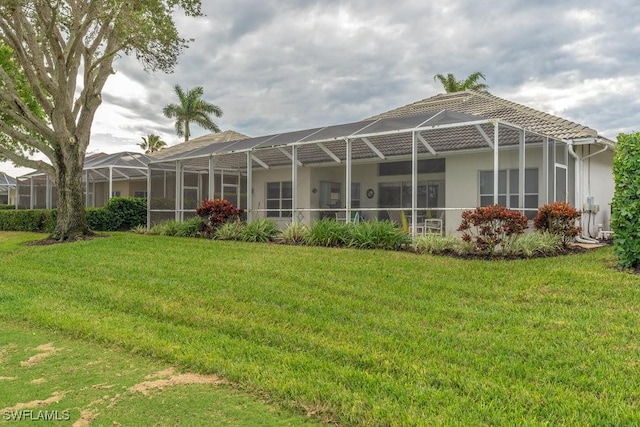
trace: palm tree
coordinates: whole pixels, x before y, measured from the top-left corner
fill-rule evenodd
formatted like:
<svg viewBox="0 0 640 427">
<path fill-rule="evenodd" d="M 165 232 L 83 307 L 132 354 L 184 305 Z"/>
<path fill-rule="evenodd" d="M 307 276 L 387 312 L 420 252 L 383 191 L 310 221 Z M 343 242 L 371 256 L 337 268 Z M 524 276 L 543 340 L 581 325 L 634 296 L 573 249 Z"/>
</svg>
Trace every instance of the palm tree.
<svg viewBox="0 0 640 427">
<path fill-rule="evenodd" d="M 221 131 L 218 127 L 211 119 L 211 113 L 217 117 L 221 117 L 223 113 L 222 108 L 201 99 L 203 92 L 203 88 L 199 87 L 189 90 L 185 93 L 179 85 L 175 85 L 175 91 L 179 99 L 179 104 L 170 104 L 163 108 L 164 115 L 168 118 L 176 118 L 175 129 L 178 136 L 184 136 L 186 142 L 191 137 L 190 126 L 191 122 L 216 133 Z"/>
<path fill-rule="evenodd" d="M 486 80 L 484 74 L 480 72 L 474 72 L 464 80 L 457 80 L 454 75 L 450 73 L 445 76 L 442 74 L 437 74 L 434 76 L 434 80 L 439 80 L 447 93 L 463 91 L 469 89 L 487 93 L 488 85 L 478 82 L 479 79 Z"/>
<path fill-rule="evenodd" d="M 146 138 L 142 137 L 143 142 L 138 144 L 144 151 L 145 149 L 145 154 L 150 154 L 159 150 L 167 146 L 166 142 L 162 141 L 158 135 L 153 134 L 149 134 Z"/>
</svg>

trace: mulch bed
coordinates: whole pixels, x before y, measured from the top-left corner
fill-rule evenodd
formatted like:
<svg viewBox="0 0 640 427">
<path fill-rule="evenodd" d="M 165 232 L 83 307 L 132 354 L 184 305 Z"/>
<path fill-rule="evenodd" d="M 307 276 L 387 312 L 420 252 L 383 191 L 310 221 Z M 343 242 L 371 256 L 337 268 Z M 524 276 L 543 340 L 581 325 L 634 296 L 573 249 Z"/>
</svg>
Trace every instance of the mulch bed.
<svg viewBox="0 0 640 427">
<path fill-rule="evenodd" d="M 91 240 L 99 238 L 105 238 L 110 236 L 107 234 L 93 233 L 91 234 L 82 236 L 78 236 L 72 239 L 64 240 L 60 240 L 48 238 L 46 239 L 38 240 L 25 243 L 26 246 L 45 246 L 59 244 L 71 243 Z"/>
</svg>

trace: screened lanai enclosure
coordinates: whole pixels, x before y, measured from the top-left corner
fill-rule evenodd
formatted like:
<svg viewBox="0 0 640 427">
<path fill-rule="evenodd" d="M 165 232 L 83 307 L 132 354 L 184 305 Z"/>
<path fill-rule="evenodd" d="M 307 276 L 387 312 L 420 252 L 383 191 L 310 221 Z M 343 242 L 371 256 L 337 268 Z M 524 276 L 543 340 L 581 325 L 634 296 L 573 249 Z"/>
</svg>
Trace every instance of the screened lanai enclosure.
<svg viewBox="0 0 640 427">
<path fill-rule="evenodd" d="M 247 220 L 263 217 L 272 219 L 283 225 L 295 221 L 310 223 L 318 219 L 328 217 L 347 222 L 374 219 L 391 219 L 397 222 L 406 220 L 414 235 L 428 230 L 453 231 L 459 226 L 461 212 L 482 205 L 498 204 L 522 211 L 532 219 L 539 206 L 550 201 L 574 201 L 573 168 L 568 142 L 500 120 L 445 110 L 400 117 L 375 119 L 214 144 L 149 162 L 149 225 L 168 219 L 183 220 L 196 214 L 194 209 L 202 199 L 224 198 L 245 209 Z"/>
<path fill-rule="evenodd" d="M 15 200 L 16 180 L 12 177 L 3 172 L 0 172 L 0 205 L 15 205 Z"/>
<path fill-rule="evenodd" d="M 147 197 L 147 166 L 150 158 L 142 153 L 122 152 L 112 154 L 99 153 L 88 156 L 85 160 L 83 179 L 85 190 L 85 203 L 87 207 L 104 207 L 112 197 Z M 53 179 L 43 172 L 37 171 L 17 178 L 17 208 L 22 209 L 50 209 L 57 207 L 57 193 Z"/>
</svg>

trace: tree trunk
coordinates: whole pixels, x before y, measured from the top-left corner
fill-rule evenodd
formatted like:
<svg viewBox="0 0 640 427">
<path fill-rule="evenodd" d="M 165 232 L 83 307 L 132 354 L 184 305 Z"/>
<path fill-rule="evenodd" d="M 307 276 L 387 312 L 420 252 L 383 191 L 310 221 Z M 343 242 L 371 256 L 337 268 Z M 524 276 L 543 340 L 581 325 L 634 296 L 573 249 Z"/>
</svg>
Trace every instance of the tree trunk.
<svg viewBox="0 0 640 427">
<path fill-rule="evenodd" d="M 57 220 L 55 230 L 51 238 L 61 241 L 72 240 L 90 235 L 91 233 L 87 224 L 85 213 L 85 201 L 83 183 L 83 175 L 84 155 L 79 154 L 76 146 L 71 146 L 57 154 L 56 175 L 55 180 L 57 188 Z"/>
</svg>

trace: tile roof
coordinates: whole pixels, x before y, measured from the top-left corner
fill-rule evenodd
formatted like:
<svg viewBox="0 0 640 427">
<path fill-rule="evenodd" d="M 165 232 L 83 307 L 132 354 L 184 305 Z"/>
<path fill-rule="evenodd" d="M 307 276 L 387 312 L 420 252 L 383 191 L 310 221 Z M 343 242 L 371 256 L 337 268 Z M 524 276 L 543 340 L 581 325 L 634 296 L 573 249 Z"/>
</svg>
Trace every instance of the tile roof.
<svg viewBox="0 0 640 427">
<path fill-rule="evenodd" d="M 162 159 L 181 153 L 185 153 L 195 149 L 213 144 L 246 139 L 250 137 L 232 130 L 227 130 L 222 132 L 205 135 L 188 141 L 164 148 L 150 155 L 154 159 Z"/>
<path fill-rule="evenodd" d="M 491 119 L 499 119 L 537 133 L 562 140 L 600 137 L 597 131 L 586 126 L 510 101 L 498 97 L 490 94 L 467 90 L 468 91 L 441 94 L 412 103 L 371 117 L 375 119 L 412 115 L 426 112 L 439 111 L 445 109 L 463 113 L 475 115 Z"/>
</svg>

